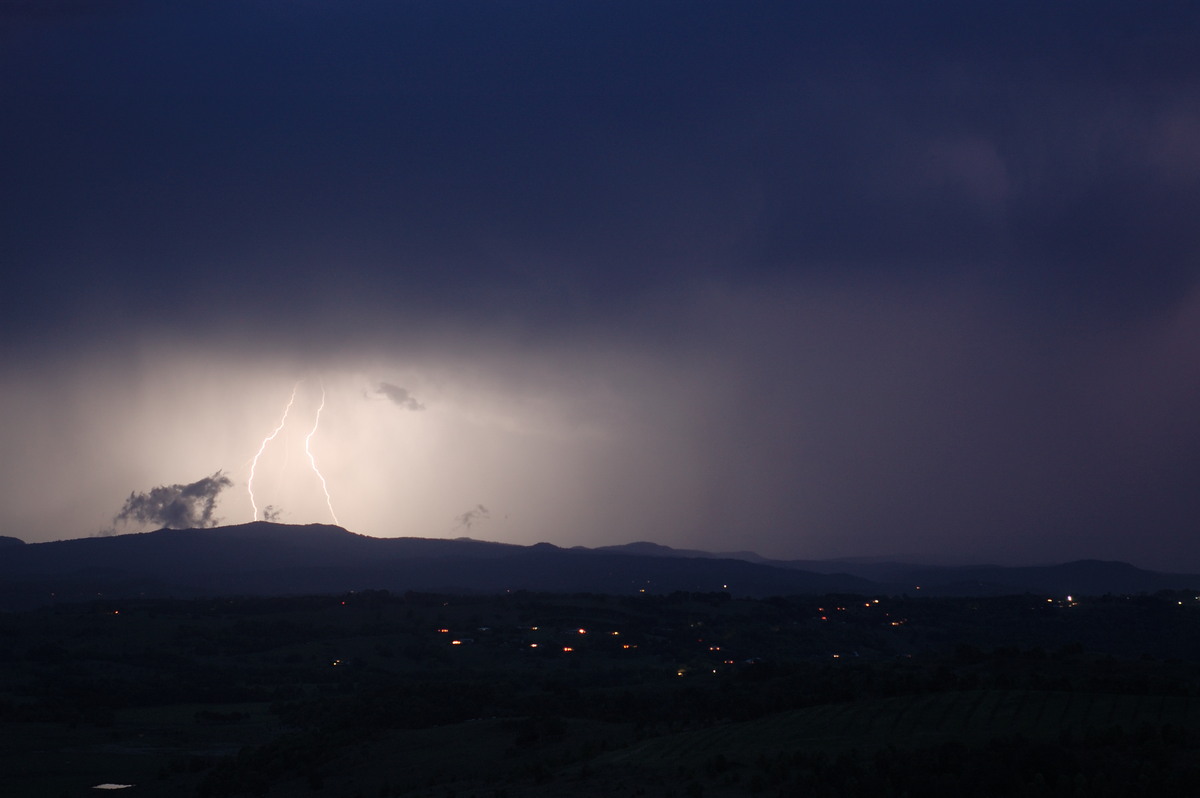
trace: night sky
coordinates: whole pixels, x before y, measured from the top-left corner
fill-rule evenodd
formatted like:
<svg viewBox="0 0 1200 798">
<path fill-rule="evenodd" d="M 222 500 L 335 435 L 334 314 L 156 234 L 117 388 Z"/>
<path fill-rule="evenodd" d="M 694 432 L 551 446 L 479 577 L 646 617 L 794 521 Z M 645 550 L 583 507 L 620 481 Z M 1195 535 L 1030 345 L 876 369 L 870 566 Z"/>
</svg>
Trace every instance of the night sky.
<svg viewBox="0 0 1200 798">
<path fill-rule="evenodd" d="M 125 502 L 157 487 L 223 483 L 210 518 L 240 524 L 266 508 L 281 522 L 337 522 L 356 533 L 592 546 L 636 541 L 792 558 L 892 556 L 936 562 L 1048 563 L 1084 558 L 1121 559 L 1160 570 L 1200 570 L 1200 5 L 1183 2 L 728 2 L 643 0 L 0 0 L 0 533 L 33 542 L 154 528 Z"/>
</svg>

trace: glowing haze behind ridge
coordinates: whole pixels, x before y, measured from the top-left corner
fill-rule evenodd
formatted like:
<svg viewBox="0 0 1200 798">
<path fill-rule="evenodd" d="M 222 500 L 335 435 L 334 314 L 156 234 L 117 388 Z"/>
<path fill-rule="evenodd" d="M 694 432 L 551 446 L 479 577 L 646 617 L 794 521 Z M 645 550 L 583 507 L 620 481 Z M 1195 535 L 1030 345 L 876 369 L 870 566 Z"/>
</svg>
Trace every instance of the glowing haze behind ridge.
<svg viewBox="0 0 1200 798">
<path fill-rule="evenodd" d="M 10 440 L 71 442 L 28 449 L 22 469 L 9 470 L 6 530 L 30 540 L 88 534 L 129 491 L 224 470 L 236 484 L 221 495 L 217 514 L 227 522 L 249 521 L 248 465 L 264 436 L 276 426 L 298 373 L 303 373 L 288 423 L 262 453 L 256 486 L 260 508 L 272 504 L 292 523 L 332 520 L 302 447 L 325 385 L 326 407 L 312 444 L 343 526 L 366 535 L 454 536 L 461 512 L 482 503 L 491 514 L 468 534 L 501 541 L 596 545 L 639 539 L 720 550 L 749 547 L 771 556 L 814 557 L 906 551 L 944 560 L 1047 561 L 1087 555 L 1175 567 L 1168 537 L 1156 551 L 1133 543 L 1126 530 L 1170 523 L 1177 506 L 1149 507 L 1144 518 L 1120 514 L 1129 491 L 1153 493 L 1172 461 L 1185 461 L 1196 422 L 1171 411 L 1188 377 L 1153 373 L 1153 365 L 1195 345 L 1196 302 L 1171 323 L 1147 326 L 1135 341 L 1063 340 L 1049 353 L 1038 336 L 1015 344 L 1002 312 L 971 292 L 909 293 L 902 303 L 814 293 L 766 298 L 694 297 L 676 320 L 682 336 L 650 347 L 621 335 L 515 346 L 499 338 L 395 347 L 393 353 L 360 357 L 338 352 L 308 359 L 242 350 L 243 360 L 185 344 L 149 344 L 84 362 L 43 360 L 21 379 L 8 375 L 3 412 L 26 421 Z M 813 345 L 779 353 L 761 351 L 756 342 L 781 330 Z M 379 386 L 402 386 L 423 410 L 396 403 Z"/>
</svg>

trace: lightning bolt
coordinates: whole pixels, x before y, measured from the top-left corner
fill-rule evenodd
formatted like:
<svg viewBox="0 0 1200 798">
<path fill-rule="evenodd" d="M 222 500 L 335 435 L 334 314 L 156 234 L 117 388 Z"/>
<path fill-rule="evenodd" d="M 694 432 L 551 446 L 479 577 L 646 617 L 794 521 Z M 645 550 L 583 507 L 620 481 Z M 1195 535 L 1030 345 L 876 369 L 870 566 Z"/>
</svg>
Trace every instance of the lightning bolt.
<svg viewBox="0 0 1200 798">
<path fill-rule="evenodd" d="M 317 410 L 316 415 L 312 429 L 305 438 L 305 452 L 308 456 L 311 467 L 320 480 L 323 488 L 326 500 L 327 506 L 335 524 L 339 523 L 335 513 L 333 509 L 331 499 L 325 479 L 319 470 L 316 463 L 315 458 L 310 449 L 310 442 L 312 438 L 317 431 L 319 424 L 320 415 L 325 405 L 325 390 L 322 384 L 322 393 L 321 402 Z"/>
<path fill-rule="evenodd" d="M 263 440 L 251 463 L 250 473 L 247 487 L 253 510 L 253 521 L 259 520 L 259 511 L 255 501 L 253 486 L 257 464 L 268 443 L 276 438 L 285 425 L 288 414 L 294 402 L 298 383 L 292 389 L 291 396 L 279 423 L 272 433 Z"/>
</svg>

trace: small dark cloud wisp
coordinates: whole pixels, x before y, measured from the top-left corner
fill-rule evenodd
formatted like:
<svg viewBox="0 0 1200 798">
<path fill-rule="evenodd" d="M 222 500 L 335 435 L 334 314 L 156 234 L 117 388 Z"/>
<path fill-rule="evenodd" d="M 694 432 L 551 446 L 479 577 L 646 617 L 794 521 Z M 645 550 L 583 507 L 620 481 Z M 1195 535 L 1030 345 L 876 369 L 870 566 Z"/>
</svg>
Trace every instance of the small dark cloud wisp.
<svg viewBox="0 0 1200 798">
<path fill-rule="evenodd" d="M 469 531 L 474 523 L 490 518 L 490 511 L 483 504 L 477 504 L 475 507 L 455 517 L 456 525 L 455 529 L 460 529 L 464 528 Z"/>
<path fill-rule="evenodd" d="M 421 403 L 405 388 L 381 381 L 377 389 L 367 393 L 369 398 L 383 398 L 388 400 L 400 407 L 412 411 L 420 411 L 425 410 L 425 405 Z"/>
<path fill-rule="evenodd" d="M 160 525 L 169 528 L 201 528 L 215 526 L 221 521 L 214 516 L 216 499 L 222 490 L 232 486 L 232 481 L 219 470 L 212 475 L 189 484 L 178 484 L 158 486 L 145 493 L 131 493 L 121 509 L 114 518 L 114 524 L 134 522 L 142 524 Z"/>
</svg>

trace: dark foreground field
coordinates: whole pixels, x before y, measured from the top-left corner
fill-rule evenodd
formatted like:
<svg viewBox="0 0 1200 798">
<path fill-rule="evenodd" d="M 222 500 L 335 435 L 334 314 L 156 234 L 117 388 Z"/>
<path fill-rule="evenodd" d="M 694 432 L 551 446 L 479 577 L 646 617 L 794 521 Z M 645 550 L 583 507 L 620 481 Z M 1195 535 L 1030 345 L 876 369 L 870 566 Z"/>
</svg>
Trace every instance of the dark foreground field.
<svg viewBox="0 0 1200 798">
<path fill-rule="evenodd" d="M 986 599 L 922 599 L 858 596 L 749 600 L 718 594 L 622 597 L 533 594 L 473 597 L 375 593 L 325 597 L 92 602 L 0 616 L 0 794 L 7 796 L 385 796 L 477 797 L 577 795 L 724 796 L 1200 795 L 1200 600 L 1189 594 L 1073 599 L 1039 596 Z M 135 785 L 110 794 L 93 788 L 104 783 Z"/>
</svg>

